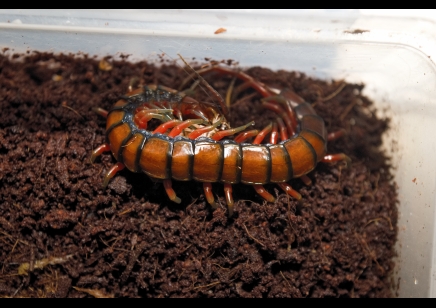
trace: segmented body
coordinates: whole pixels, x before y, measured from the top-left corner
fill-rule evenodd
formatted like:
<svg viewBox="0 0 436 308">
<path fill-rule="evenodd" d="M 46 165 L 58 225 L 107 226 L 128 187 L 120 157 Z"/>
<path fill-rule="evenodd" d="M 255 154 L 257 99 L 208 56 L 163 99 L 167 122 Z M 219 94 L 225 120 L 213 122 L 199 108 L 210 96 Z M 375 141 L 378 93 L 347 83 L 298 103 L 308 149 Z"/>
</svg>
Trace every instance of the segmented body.
<svg viewBox="0 0 436 308">
<path fill-rule="evenodd" d="M 317 163 L 322 160 L 326 152 L 327 136 L 323 119 L 319 117 L 308 103 L 302 103 L 294 108 L 299 124 L 299 131 L 292 137 L 277 144 L 263 144 L 237 143 L 230 139 L 217 141 L 205 137 L 192 140 L 185 137 L 179 136 L 172 138 L 165 135 L 138 128 L 133 119 L 135 111 L 145 104 L 154 102 L 167 103 L 171 106 L 180 104 L 182 97 L 164 90 L 145 88 L 118 101 L 109 112 L 107 120 L 107 135 L 112 152 L 117 161 L 121 162 L 132 172 L 143 172 L 155 179 L 173 179 L 181 181 L 220 182 L 233 184 L 237 183 L 252 184 L 281 183 L 308 173 L 313 170 Z"/>
<path fill-rule="evenodd" d="M 134 172 L 143 172 L 152 178 L 163 181 L 166 192 L 171 200 L 178 203 L 181 201 L 172 188 L 172 179 L 180 181 L 196 181 L 203 182 L 206 199 L 212 206 L 216 206 L 212 192 L 211 183 L 218 182 L 224 183 L 224 190 L 230 216 L 233 210 L 232 184 L 241 183 L 252 185 L 258 194 L 271 203 L 276 199 L 261 186 L 267 183 L 276 183 L 287 193 L 298 200 L 302 197 L 286 182 L 294 178 L 300 178 L 307 184 L 312 183 L 306 174 L 313 170 L 320 161 L 328 162 L 349 159 L 345 154 L 326 155 L 327 141 L 331 139 L 327 133 L 323 119 L 317 115 L 312 106 L 290 90 L 279 91 L 266 86 L 243 73 L 220 67 L 211 67 L 195 73 L 204 86 L 218 99 L 219 104 L 199 102 L 183 93 L 163 86 L 150 85 L 134 90 L 123 97 L 107 112 L 100 110 L 100 114 L 107 115 L 107 123 L 106 130 L 108 143 L 101 146 L 93 152 L 92 161 L 104 151 L 111 151 L 118 162 L 105 176 L 104 186 L 119 171 L 125 167 Z M 219 94 L 199 75 L 210 72 L 233 75 L 246 83 L 241 86 L 253 88 L 264 97 L 262 106 L 275 112 L 278 116 L 276 122 L 272 123 L 260 132 L 256 130 L 245 131 L 252 123 L 232 129 L 226 119 L 226 105 Z M 154 131 L 147 130 L 150 119 L 156 119 L 162 122 Z M 270 143 L 262 143 L 263 138 L 271 133 Z M 252 143 L 244 142 L 251 137 L 256 137 Z M 333 134 L 333 138 L 341 134 Z M 241 133 L 232 138 L 237 133 Z"/>
</svg>

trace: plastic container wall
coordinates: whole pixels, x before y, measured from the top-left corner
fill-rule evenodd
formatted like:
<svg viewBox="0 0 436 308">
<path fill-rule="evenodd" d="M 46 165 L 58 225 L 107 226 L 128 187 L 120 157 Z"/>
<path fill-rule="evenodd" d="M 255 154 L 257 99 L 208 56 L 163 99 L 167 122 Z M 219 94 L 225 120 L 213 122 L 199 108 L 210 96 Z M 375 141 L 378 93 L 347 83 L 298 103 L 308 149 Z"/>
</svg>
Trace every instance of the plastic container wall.
<svg viewBox="0 0 436 308">
<path fill-rule="evenodd" d="M 436 129 L 436 72 L 433 60 L 436 56 L 436 29 L 434 20 L 421 18 L 384 16 L 383 12 L 349 11 L 195 11 L 189 10 L 153 11 L 122 11 L 56 10 L 52 11 L 0 10 L 0 48 L 8 47 L 19 53 L 30 50 L 59 52 L 86 53 L 100 56 L 130 54 L 129 60 L 157 60 L 156 55 L 164 53 L 176 59 L 178 52 L 188 59 L 195 57 L 199 61 L 207 57 L 217 60 L 232 59 L 238 61 L 242 67 L 257 65 L 276 69 L 299 70 L 311 76 L 327 79 L 337 79 L 366 84 L 365 94 L 375 101 L 377 108 L 391 118 L 391 128 L 384 138 L 384 147 L 391 157 L 394 167 L 395 180 L 399 188 L 399 236 L 396 248 L 398 255 L 393 279 L 397 282 L 399 297 L 436 297 L 435 239 L 434 235 L 435 213 L 436 165 L 434 155 L 436 148 L 436 139 L 432 136 Z M 215 35 L 215 31 L 222 26 L 227 32 Z"/>
</svg>

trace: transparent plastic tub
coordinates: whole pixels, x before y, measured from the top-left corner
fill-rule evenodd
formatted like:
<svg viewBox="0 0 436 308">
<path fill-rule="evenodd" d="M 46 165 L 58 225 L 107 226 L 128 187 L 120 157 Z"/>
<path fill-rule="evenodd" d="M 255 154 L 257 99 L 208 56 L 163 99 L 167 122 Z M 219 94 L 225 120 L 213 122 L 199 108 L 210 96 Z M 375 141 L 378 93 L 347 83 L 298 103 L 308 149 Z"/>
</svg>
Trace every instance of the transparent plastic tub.
<svg viewBox="0 0 436 308">
<path fill-rule="evenodd" d="M 0 48 L 8 47 L 19 53 L 31 50 L 59 52 L 86 53 L 100 56 L 130 54 L 129 60 L 153 60 L 163 52 L 175 58 L 179 53 L 188 58 L 234 59 L 243 67 L 258 65 L 275 69 L 299 70 L 315 77 L 327 79 L 338 79 L 365 84 L 365 94 L 375 101 L 377 108 L 391 117 L 391 129 L 384 137 L 384 147 L 391 157 L 394 167 L 395 180 L 399 188 L 399 236 L 396 248 L 398 254 L 393 280 L 399 283 L 398 296 L 403 297 L 436 297 L 435 237 L 436 141 L 433 134 L 436 130 L 436 74 L 434 60 L 436 58 L 436 12 L 405 12 L 406 16 L 396 16 L 390 12 L 348 10 L 318 11 L 250 11 L 215 10 L 211 11 L 179 10 L 156 11 L 118 10 L 114 11 L 96 10 L 0 10 Z M 228 31 L 220 34 L 213 34 L 221 26 Z"/>
</svg>

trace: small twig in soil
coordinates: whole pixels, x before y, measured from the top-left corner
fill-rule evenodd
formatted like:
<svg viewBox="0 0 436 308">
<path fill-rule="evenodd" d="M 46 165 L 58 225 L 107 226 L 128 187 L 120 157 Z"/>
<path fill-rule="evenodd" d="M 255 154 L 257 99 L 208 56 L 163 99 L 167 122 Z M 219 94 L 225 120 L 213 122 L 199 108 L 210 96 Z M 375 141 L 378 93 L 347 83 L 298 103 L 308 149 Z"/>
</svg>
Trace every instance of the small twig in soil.
<svg viewBox="0 0 436 308">
<path fill-rule="evenodd" d="M 292 288 L 290 284 L 286 278 L 283 274 L 281 270 L 280 273 L 283 278 L 286 282 L 290 289 L 291 291 L 292 289 Z"/>
<path fill-rule="evenodd" d="M 216 263 L 213 263 L 211 264 L 219 267 L 224 270 L 231 270 L 228 268 L 223 267 Z"/>
<path fill-rule="evenodd" d="M 364 227 L 365 228 L 372 223 L 377 222 L 384 219 L 385 220 L 389 223 L 389 228 L 392 232 L 393 228 L 390 218 L 388 217 L 381 216 L 381 217 L 373 219 L 367 222 Z"/>
<path fill-rule="evenodd" d="M 263 247 L 265 247 L 265 245 L 260 241 L 253 237 L 249 232 L 246 226 L 245 225 L 244 223 L 243 225 L 249 237 L 252 238 L 252 239 Z"/>
<path fill-rule="evenodd" d="M 103 290 L 93 289 L 89 289 L 77 287 L 74 286 L 73 288 L 78 291 L 86 293 L 96 298 L 114 298 L 114 295 L 112 294 L 107 294 L 102 291 Z"/>
<path fill-rule="evenodd" d="M 325 97 L 320 99 L 320 100 L 324 102 L 329 100 L 333 98 L 339 94 L 343 89 L 346 85 L 345 81 L 344 83 L 343 81 L 341 84 L 334 92 L 329 95 Z"/>
<path fill-rule="evenodd" d="M 61 105 L 63 107 L 68 109 L 72 111 L 76 114 L 83 119 L 84 117 L 77 111 L 71 107 L 68 106 L 66 102 L 67 101 L 63 101 Z"/>
<path fill-rule="evenodd" d="M 197 289 L 210 287 L 221 283 L 222 282 L 219 281 L 206 285 L 195 287 L 194 286 L 193 290 Z"/>
<path fill-rule="evenodd" d="M 129 213 L 133 211 L 133 208 L 129 208 L 129 209 L 123 211 L 117 214 L 119 216 L 121 216 Z"/>
<path fill-rule="evenodd" d="M 3 231 L 0 231 L 0 233 L 4 235 L 12 240 L 16 239 L 15 238 L 7 233 Z M 29 244 L 26 242 L 22 240 L 18 239 L 17 239 L 19 242 L 23 244 L 28 246 Z"/>
</svg>

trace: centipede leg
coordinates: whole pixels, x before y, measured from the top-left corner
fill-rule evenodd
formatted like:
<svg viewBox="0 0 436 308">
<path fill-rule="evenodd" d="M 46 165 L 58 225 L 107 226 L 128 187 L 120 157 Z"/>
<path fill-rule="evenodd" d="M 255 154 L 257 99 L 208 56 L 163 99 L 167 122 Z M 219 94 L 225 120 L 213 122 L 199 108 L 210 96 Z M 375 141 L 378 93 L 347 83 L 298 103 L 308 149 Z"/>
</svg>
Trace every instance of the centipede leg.
<svg viewBox="0 0 436 308">
<path fill-rule="evenodd" d="M 252 121 L 244 125 L 236 128 L 220 131 L 218 132 L 211 137 L 213 140 L 218 141 L 225 137 L 233 135 L 242 131 L 246 129 L 254 124 L 254 121 Z"/>
<path fill-rule="evenodd" d="M 189 119 L 191 120 L 187 120 L 179 124 L 172 129 L 168 135 L 168 137 L 169 137 L 173 138 L 177 136 L 186 128 L 187 128 L 192 125 L 199 124 L 201 124 L 205 121 L 201 119 Z"/>
<path fill-rule="evenodd" d="M 107 118 L 108 112 L 108 111 L 102 108 L 98 107 L 94 108 L 93 107 L 93 111 L 100 115 L 101 116 Z"/>
<path fill-rule="evenodd" d="M 302 198 L 301 194 L 300 194 L 292 188 L 289 184 L 285 183 L 277 183 L 279 187 L 283 189 L 287 194 L 294 198 L 298 200 L 301 200 Z"/>
<path fill-rule="evenodd" d="M 271 123 L 263 129 L 256 137 L 253 142 L 253 144 L 260 144 L 268 133 L 270 133 L 272 129 L 272 123 Z"/>
<path fill-rule="evenodd" d="M 238 143 L 242 143 L 246 141 L 248 139 L 252 137 L 258 136 L 259 132 L 258 130 L 251 130 L 249 131 L 243 132 L 237 135 L 234 139 L 234 141 Z"/>
<path fill-rule="evenodd" d="M 118 162 L 107 172 L 104 178 L 103 184 L 103 188 L 106 188 L 111 178 L 112 179 L 115 175 L 116 173 L 124 169 L 125 167 L 125 165 L 119 162 Z"/>
<path fill-rule="evenodd" d="M 324 157 L 321 161 L 325 163 L 327 163 L 339 161 L 344 161 L 347 163 L 347 167 L 351 162 L 351 158 L 344 154 L 345 153 L 340 153 L 338 154 L 333 154 L 324 156 Z"/>
<path fill-rule="evenodd" d="M 105 152 L 109 152 L 111 150 L 110 145 L 106 143 L 100 146 L 93 151 L 90 159 L 91 163 L 93 163 L 97 157 L 101 155 Z"/>
<path fill-rule="evenodd" d="M 224 117 L 220 117 L 213 125 L 206 126 L 201 128 L 199 128 L 190 133 L 188 136 L 189 139 L 195 139 L 204 134 L 218 127 L 223 121 Z"/>
<path fill-rule="evenodd" d="M 295 114 L 287 99 L 281 95 L 273 96 L 262 98 L 263 106 L 275 112 L 285 120 L 287 124 L 289 132 L 292 136 L 297 130 L 297 122 Z M 282 105 L 284 108 L 283 110 Z"/>
<path fill-rule="evenodd" d="M 329 141 L 333 141 L 338 139 L 345 135 L 346 131 L 344 129 L 340 129 L 340 130 L 333 132 L 329 133 L 327 137 L 328 142 Z"/>
<path fill-rule="evenodd" d="M 280 139 L 283 141 L 289 139 L 287 130 L 282 119 L 279 116 L 276 120 L 278 125 L 278 129 L 280 133 Z"/>
<path fill-rule="evenodd" d="M 234 202 L 232 194 L 232 186 L 231 184 L 225 183 L 224 186 L 224 190 L 227 206 L 228 206 L 229 216 L 230 218 L 233 214 L 234 208 Z"/>
<path fill-rule="evenodd" d="M 302 196 L 289 185 L 290 184 L 284 183 L 277 183 L 278 186 L 286 193 L 292 197 L 298 200 L 301 200 Z M 275 124 L 274 122 L 272 129 L 271 137 L 270 142 L 272 144 L 277 144 L 278 140 L 278 130 L 276 122 Z M 281 118 L 278 118 L 277 120 L 279 128 L 281 133 L 282 139 L 285 140 L 287 139 L 287 134 L 286 129 Z"/>
<path fill-rule="evenodd" d="M 172 180 L 170 179 L 167 179 L 163 180 L 164 187 L 167 194 L 170 200 L 176 203 L 181 203 L 181 199 L 178 197 L 177 196 L 175 192 L 172 187 Z"/>
<path fill-rule="evenodd" d="M 274 122 L 272 125 L 272 129 L 270 139 L 270 143 L 273 144 L 277 144 L 278 140 L 278 136 L 279 136 L 278 130 L 277 123 Z"/>
<path fill-rule="evenodd" d="M 291 119 L 284 109 L 275 102 L 273 102 L 263 101 L 262 106 L 274 112 L 282 118 L 287 128 L 288 132 L 291 136 L 295 134 L 297 132 L 294 128 L 294 124 L 293 124 Z"/>
<path fill-rule="evenodd" d="M 272 203 L 275 202 L 275 198 L 262 186 L 264 185 L 255 184 L 257 185 L 253 185 L 253 186 L 257 193 L 267 201 Z"/>
<path fill-rule="evenodd" d="M 178 120 L 173 120 L 163 123 L 156 128 L 153 132 L 153 134 L 159 133 L 163 134 L 164 133 L 169 129 L 174 127 L 179 124 L 180 124 L 180 121 Z"/>
<path fill-rule="evenodd" d="M 312 184 L 312 180 L 306 175 L 302 175 L 300 178 L 306 186 L 310 186 Z"/>
<path fill-rule="evenodd" d="M 208 182 L 204 182 L 203 185 L 205 195 L 206 199 L 211 206 L 215 209 L 217 208 L 214 197 L 212 191 L 212 184 Z"/>
</svg>

